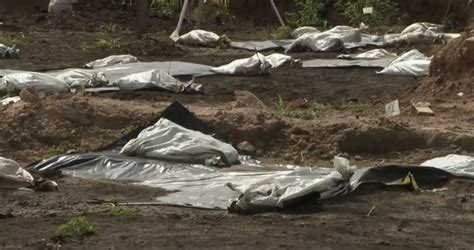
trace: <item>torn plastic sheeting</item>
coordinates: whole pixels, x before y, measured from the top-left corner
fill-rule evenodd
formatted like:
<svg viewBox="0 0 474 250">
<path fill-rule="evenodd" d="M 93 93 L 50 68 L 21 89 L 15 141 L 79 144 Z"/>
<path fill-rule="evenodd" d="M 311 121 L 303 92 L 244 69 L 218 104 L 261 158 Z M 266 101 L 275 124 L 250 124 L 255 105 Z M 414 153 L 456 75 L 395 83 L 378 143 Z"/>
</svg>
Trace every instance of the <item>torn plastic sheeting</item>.
<svg viewBox="0 0 474 250">
<path fill-rule="evenodd" d="M 16 48 L 9 47 L 3 44 L 0 44 L 0 58 L 13 58 L 18 57 L 18 55 L 20 51 L 19 49 L 14 49 Z"/>
<path fill-rule="evenodd" d="M 87 72 L 83 70 L 72 70 L 63 73 L 55 77 L 69 85 L 72 89 L 79 88 L 94 88 L 107 85 L 108 84 L 108 80 L 103 72 Z"/>
<path fill-rule="evenodd" d="M 24 72 L 20 73 L 16 73 L 5 75 L 0 81 L 0 92 L 5 93 L 9 91 L 19 92 L 25 88 L 30 88 L 34 89 L 39 92 L 49 93 L 62 92 L 70 92 L 70 87 L 64 82 L 52 76 L 46 74 L 34 72 Z"/>
<path fill-rule="evenodd" d="M 257 53 L 251 57 L 240 59 L 235 60 L 228 64 L 217 67 L 211 69 L 212 71 L 220 74 L 239 75 L 248 75 L 263 74 L 268 73 L 269 68 L 275 68 L 279 67 L 285 63 L 291 61 L 293 57 L 289 56 L 275 53 L 267 56 Z"/>
<path fill-rule="evenodd" d="M 0 157 L 0 189 L 15 189 L 25 187 L 29 187 L 33 185 L 33 178 L 30 173 L 25 170 L 16 162 L 12 160 Z"/>
<path fill-rule="evenodd" d="M 170 75 L 166 72 L 159 70 L 153 70 L 144 72 L 137 73 L 126 76 L 114 81 L 113 85 L 118 87 L 122 90 L 154 89 L 161 89 L 170 91 L 176 93 L 180 93 L 186 91 L 194 91 L 198 92 L 201 91 L 202 87 L 200 84 L 190 83 L 185 83 L 177 79 Z"/>
<path fill-rule="evenodd" d="M 405 53 L 391 62 L 390 64 L 381 71 L 376 73 L 381 74 L 389 75 L 410 76 L 423 76 L 428 75 L 429 71 L 429 67 L 431 62 L 431 59 L 415 49 Z"/>
<path fill-rule="evenodd" d="M 349 60 L 343 59 L 316 59 L 305 61 L 303 61 L 303 68 L 333 68 L 356 67 L 379 68 L 384 68 L 388 66 L 394 58 L 382 58 L 380 59 L 372 59 L 374 60 L 360 59 Z"/>
<path fill-rule="evenodd" d="M 474 157 L 465 155 L 450 154 L 444 157 L 440 157 L 432 159 L 426 161 L 421 164 L 423 166 L 429 166 L 438 168 L 450 172 L 455 175 L 461 177 L 474 178 Z"/>
<path fill-rule="evenodd" d="M 211 47 L 216 46 L 220 38 L 220 36 L 212 32 L 203 30 L 193 30 L 177 38 L 177 42 L 184 44 L 191 45 L 196 45 L 209 46 Z"/>
<path fill-rule="evenodd" d="M 220 141 L 210 136 L 197 131 L 187 129 L 162 117 L 156 124 L 143 130 L 136 138 L 129 141 L 121 150 L 120 154 L 163 160 L 167 160 L 183 162 L 190 162 L 211 165 L 225 165 L 229 166 L 237 162 L 238 156 L 237 150 L 231 145 Z"/>
<path fill-rule="evenodd" d="M 98 68 L 116 65 L 126 64 L 131 63 L 138 62 L 138 60 L 135 56 L 129 55 L 113 55 L 105 58 L 96 60 L 85 64 L 85 68 L 91 69 L 94 68 Z"/>
</svg>

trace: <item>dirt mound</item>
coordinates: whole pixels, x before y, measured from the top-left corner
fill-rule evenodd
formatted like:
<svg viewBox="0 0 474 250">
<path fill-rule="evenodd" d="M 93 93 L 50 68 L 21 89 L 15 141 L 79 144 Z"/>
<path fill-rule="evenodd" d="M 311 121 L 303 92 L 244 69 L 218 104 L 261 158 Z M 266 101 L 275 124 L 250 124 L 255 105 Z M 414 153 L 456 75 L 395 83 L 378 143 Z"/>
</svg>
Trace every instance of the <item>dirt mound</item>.
<svg viewBox="0 0 474 250">
<path fill-rule="evenodd" d="M 0 111 L 0 116 L 3 120 L 0 124 L 0 152 L 2 156 L 16 160 L 22 163 L 30 163 L 36 160 L 70 151 L 79 152 L 87 152 L 109 144 L 138 126 L 144 125 L 152 119 L 152 115 L 139 113 L 124 109 L 116 105 L 110 105 L 106 102 L 92 101 L 86 96 L 74 95 L 51 96 L 34 103 L 27 103 L 23 102 L 15 104 Z"/>
<path fill-rule="evenodd" d="M 416 92 L 423 97 L 427 95 L 441 97 L 452 97 L 461 92 L 467 96 L 472 96 L 474 87 L 474 30 L 472 30 L 458 38 L 451 41 L 434 56 L 430 68 L 430 74 L 429 78 L 422 82 Z"/>
</svg>

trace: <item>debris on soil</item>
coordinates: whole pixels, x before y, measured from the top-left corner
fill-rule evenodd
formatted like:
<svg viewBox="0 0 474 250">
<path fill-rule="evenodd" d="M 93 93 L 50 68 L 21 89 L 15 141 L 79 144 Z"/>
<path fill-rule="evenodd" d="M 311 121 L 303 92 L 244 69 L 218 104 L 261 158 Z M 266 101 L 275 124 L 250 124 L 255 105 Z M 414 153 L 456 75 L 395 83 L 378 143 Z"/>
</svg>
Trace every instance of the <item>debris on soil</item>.
<svg viewBox="0 0 474 250">
<path fill-rule="evenodd" d="M 400 110 L 399 103 L 398 99 L 386 104 L 385 109 L 385 116 L 387 117 L 391 117 L 400 115 Z"/>
<path fill-rule="evenodd" d="M 423 81 L 417 89 L 417 93 L 421 96 L 446 97 L 454 97 L 457 93 L 462 92 L 468 96 L 472 96 L 474 92 L 474 30 L 471 30 L 460 37 L 452 40 L 443 47 L 434 57 L 431 61 L 429 78 Z"/>
<path fill-rule="evenodd" d="M 415 110 L 417 115 L 420 116 L 433 116 L 434 114 L 433 110 L 431 108 L 431 104 L 428 102 L 415 102 L 417 103 L 413 103 L 412 105 Z"/>
</svg>

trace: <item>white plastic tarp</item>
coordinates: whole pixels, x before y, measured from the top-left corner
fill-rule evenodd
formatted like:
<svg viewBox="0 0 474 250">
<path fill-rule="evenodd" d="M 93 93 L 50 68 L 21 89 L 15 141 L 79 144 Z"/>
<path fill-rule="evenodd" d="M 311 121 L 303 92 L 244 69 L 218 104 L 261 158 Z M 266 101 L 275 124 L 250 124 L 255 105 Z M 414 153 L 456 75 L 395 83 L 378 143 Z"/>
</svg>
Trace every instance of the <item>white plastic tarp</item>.
<svg viewBox="0 0 474 250">
<path fill-rule="evenodd" d="M 197 131 L 187 129 L 172 122 L 162 117 L 156 124 L 143 130 L 136 139 L 130 140 L 122 149 L 120 153 L 132 156 L 139 156 L 153 159 L 192 162 L 211 165 L 231 165 L 237 162 L 238 156 L 237 150 L 231 145 L 220 141 L 210 136 Z"/>
<path fill-rule="evenodd" d="M 174 92 L 179 93 L 192 88 L 192 90 L 199 91 L 201 90 L 202 86 L 198 84 L 182 82 L 170 75 L 166 72 L 159 70 L 149 70 L 151 71 L 142 72 L 129 75 L 121 78 L 115 81 L 113 85 L 118 87 L 122 90 L 154 89 L 153 88 L 166 90 Z"/>
<path fill-rule="evenodd" d="M 92 88 L 97 87 L 104 86 L 108 84 L 108 80 L 103 72 L 89 72 L 82 70 L 71 70 L 61 74 L 56 77 L 67 84 L 72 88 Z"/>
<path fill-rule="evenodd" d="M 136 62 L 138 62 L 138 60 L 135 56 L 129 55 L 113 55 L 105 58 L 96 60 L 85 65 L 85 68 L 93 69 L 94 68 L 98 68 L 120 64 L 126 64 Z"/>
<path fill-rule="evenodd" d="M 472 156 L 453 154 L 451 154 L 444 157 L 440 157 L 431 159 L 426 161 L 421 164 L 422 166 L 426 166 L 439 168 L 449 172 L 457 176 L 465 177 L 474 178 L 474 157 Z"/>
<path fill-rule="evenodd" d="M 8 97 L 1 99 L 0 100 L 1 105 L 4 106 L 14 103 L 18 102 L 22 99 L 18 96 L 14 96 L 12 97 Z"/>
<path fill-rule="evenodd" d="M 290 56 L 275 53 L 267 56 L 257 53 L 251 57 L 240 59 L 235 60 L 228 64 L 217 67 L 211 69 L 213 72 L 221 74 L 238 75 L 248 75 L 263 74 L 267 73 L 270 68 L 275 68 L 279 67 L 285 63 L 290 62 L 293 58 Z"/>
<path fill-rule="evenodd" d="M 340 50 L 344 47 L 344 43 L 357 42 L 361 42 L 361 36 L 359 30 L 348 26 L 338 26 L 326 31 L 318 33 L 308 33 L 304 34 L 295 40 L 286 50 L 286 52 L 292 52 L 300 50 L 321 51 L 336 51 Z"/>
<path fill-rule="evenodd" d="M 312 168 L 303 168 L 293 171 L 284 177 L 297 176 L 314 177 L 312 178 L 293 179 L 295 180 L 288 182 L 288 178 L 284 178 L 285 183 L 279 182 L 282 176 L 272 177 L 255 182 L 248 185 L 242 185 L 238 187 L 231 182 L 229 186 L 241 193 L 237 202 L 233 205 L 235 209 L 242 211 L 250 211 L 256 208 L 264 209 L 284 208 L 292 200 L 316 193 L 322 195 L 317 198 L 328 198 L 323 195 L 328 192 L 333 193 L 345 186 L 354 172 L 355 167 L 350 166 L 347 159 L 340 157 L 335 157 L 334 162 L 335 170 L 329 172 L 325 171 L 322 173 L 316 169 L 314 173 Z"/>
<path fill-rule="evenodd" d="M 429 71 L 429 67 L 431 62 L 431 59 L 415 49 L 405 53 L 396 59 L 391 62 L 388 66 L 381 71 L 376 73 L 381 74 L 389 75 L 406 76 L 423 76 L 428 75 Z"/>
<path fill-rule="evenodd" d="M 291 36 L 293 38 L 298 38 L 304 34 L 311 33 L 317 33 L 321 32 L 316 28 L 311 26 L 304 26 L 297 28 L 292 31 Z"/>
<path fill-rule="evenodd" d="M 6 75 L 0 80 L 0 92 L 6 92 L 11 91 L 18 92 L 25 88 L 30 88 L 34 89 L 39 92 L 49 93 L 62 92 L 70 92 L 70 87 L 64 82 L 52 76 L 46 74 L 34 72 L 23 72 L 19 73 L 14 73 Z"/>
<path fill-rule="evenodd" d="M 346 54 L 340 55 L 336 58 L 343 59 L 371 59 L 390 58 L 394 58 L 398 55 L 395 53 L 391 53 L 384 49 L 374 49 L 358 54 Z"/>
<path fill-rule="evenodd" d="M 203 30 L 194 30 L 180 36 L 177 40 L 177 42 L 189 45 L 213 46 L 217 45 L 218 42 L 220 38 L 219 35 L 216 34 L 212 32 Z"/>
<path fill-rule="evenodd" d="M 22 168 L 20 167 L 18 163 L 12 160 L 0 157 L 0 189 L 15 189 L 23 187 L 29 187 L 33 185 L 33 178 L 31 174 Z"/>
</svg>

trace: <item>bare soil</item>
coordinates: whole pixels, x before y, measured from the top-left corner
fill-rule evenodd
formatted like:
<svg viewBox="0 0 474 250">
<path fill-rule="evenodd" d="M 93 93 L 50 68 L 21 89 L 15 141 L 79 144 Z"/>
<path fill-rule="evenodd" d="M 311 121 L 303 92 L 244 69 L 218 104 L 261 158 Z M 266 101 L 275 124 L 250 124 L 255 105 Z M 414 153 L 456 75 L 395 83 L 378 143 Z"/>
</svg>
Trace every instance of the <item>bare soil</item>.
<svg viewBox="0 0 474 250">
<path fill-rule="evenodd" d="M 330 166 L 333 155 L 343 155 L 360 167 L 394 163 L 418 164 L 427 159 L 452 153 L 474 154 L 474 104 L 470 99 L 445 95 L 434 96 L 415 91 L 423 79 L 408 77 L 389 77 L 376 75 L 374 69 L 307 69 L 285 66 L 266 76 L 242 77 L 211 76 L 196 79 L 205 86 L 205 95 L 177 95 L 163 92 L 147 91 L 94 94 L 65 94 L 46 97 L 32 103 L 23 102 L 0 108 L 0 156 L 14 159 L 26 167 L 39 160 L 58 154 L 92 151 L 107 145 L 135 128 L 150 122 L 174 100 L 178 100 L 236 145 L 246 140 L 256 148 L 255 157 L 266 163 L 288 163 L 306 165 Z M 404 189 L 366 187 L 351 195 L 285 212 L 240 216 L 219 211 L 157 206 L 139 206 L 139 214 L 129 217 L 110 215 L 108 206 L 96 201 L 148 202 L 166 191 L 117 182 L 86 180 L 62 176 L 53 178 L 59 183 L 59 190 L 54 192 L 0 191 L 0 248 L 57 248 L 52 239 L 59 225 L 80 214 L 84 214 L 97 231 L 97 235 L 59 243 L 61 247 L 72 248 L 297 248 L 415 248 L 469 248 L 473 246 L 474 217 L 473 182 L 459 179 L 447 185 L 446 189 L 415 194 Z M 104 8 L 100 5 L 87 5 L 89 12 L 80 11 L 71 17 L 53 17 L 43 13 L 22 17 L 2 17 L 5 25 L 0 25 L 0 37 L 14 38 L 21 51 L 20 59 L 0 59 L 0 68 L 44 71 L 58 68 L 79 67 L 88 62 L 111 54 L 128 53 L 138 56 L 141 61 L 162 60 L 178 60 L 218 66 L 235 59 L 250 56 L 251 52 L 223 49 L 187 47 L 171 43 L 167 37 L 175 24 L 167 20 L 152 19 L 152 33 L 144 39 L 136 39 L 133 32 L 133 13 L 126 9 Z M 230 38 L 252 39 L 269 37 L 273 27 L 242 26 L 238 27 L 210 27 L 215 31 L 228 34 Z M 417 116 L 410 106 L 411 100 L 429 100 L 436 116 Z M 384 118 L 384 104 L 395 99 L 400 99 L 402 115 L 394 118 Z M 118 39 L 121 47 L 84 49 L 85 45 L 93 45 L 97 39 Z M 306 53 L 292 55 L 298 58 L 334 58 L 335 53 Z M 429 55 L 436 53 L 441 45 L 425 46 L 417 47 Z M 258 101 L 241 93 L 236 95 L 235 90 L 247 91 L 255 95 Z M 398 52 L 410 49 L 404 47 L 391 49 Z M 376 207 L 370 216 L 366 216 L 371 207 Z"/>
</svg>

